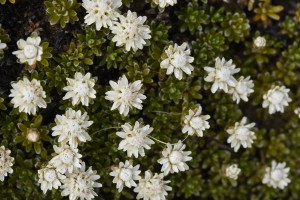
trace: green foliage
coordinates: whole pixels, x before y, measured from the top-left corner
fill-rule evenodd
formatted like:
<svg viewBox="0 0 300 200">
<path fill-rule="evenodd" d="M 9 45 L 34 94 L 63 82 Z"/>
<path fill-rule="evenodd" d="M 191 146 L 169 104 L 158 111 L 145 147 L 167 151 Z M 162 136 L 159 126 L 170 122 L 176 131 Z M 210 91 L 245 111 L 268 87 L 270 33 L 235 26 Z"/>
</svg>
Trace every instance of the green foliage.
<svg viewBox="0 0 300 200">
<path fill-rule="evenodd" d="M 229 12 L 226 14 L 226 18 L 224 20 L 221 24 L 224 29 L 224 34 L 227 38 L 228 36 L 229 41 L 233 41 L 237 42 L 242 41 L 249 35 L 250 27 L 249 21 L 246 17 L 245 13 L 239 13 L 237 12 L 233 13 Z"/>
<path fill-rule="evenodd" d="M 181 28 L 179 29 L 183 32 L 186 31 L 188 29 L 191 33 L 195 33 L 195 31 L 201 31 L 202 29 L 202 24 L 207 24 L 209 16 L 205 13 L 205 10 L 201 9 L 198 4 L 194 4 L 190 3 L 188 5 L 181 10 L 177 12 L 176 13 L 178 17 L 180 25 Z"/>
<path fill-rule="evenodd" d="M 11 63 L 20 69 L 17 74 L 13 74 L 14 81 L 26 76 L 40 80 L 47 95 L 47 109 L 39 109 L 36 116 L 30 116 L 17 110 L 11 102 L 9 81 L 0 87 L 0 143 L 12 151 L 11 155 L 15 158 L 14 173 L 8 175 L 4 182 L 0 182 L 0 199 L 31 199 L 36 200 L 44 199 L 63 200 L 60 189 L 54 189 L 43 194 L 38 183 L 37 171 L 44 166 L 52 158 L 53 146 L 58 144 L 57 138 L 51 136 L 55 115 L 61 115 L 68 107 L 87 113 L 94 124 L 87 130 L 92 140 L 85 143 L 81 143 L 78 148 L 87 166 L 92 166 L 101 177 L 99 181 L 104 187 L 95 189 L 98 196 L 94 199 L 136 199 L 136 194 L 132 188 L 126 188 L 119 194 L 110 174 L 111 168 L 126 160 L 133 160 L 134 165 L 140 164 L 142 176 L 147 169 L 159 173 L 162 167 L 157 162 L 165 145 L 156 141 L 146 153 L 145 157 L 129 158 L 125 152 L 117 150 L 121 139 L 116 133 L 124 123 L 142 122 L 154 128 L 151 136 L 166 143 L 175 143 L 183 139 L 187 151 L 191 151 L 193 159 L 188 162 L 189 170 L 169 175 L 163 179 L 171 181 L 172 191 L 168 193 L 167 199 L 235 199 L 268 200 L 299 199 L 300 182 L 298 170 L 299 166 L 300 128 L 298 116 L 294 114 L 294 109 L 300 107 L 300 47 L 299 35 L 300 9 L 296 5 L 297 1 L 254 1 L 250 0 L 228 1 L 184 0 L 163 10 L 151 6 L 151 1 L 142 1 L 124 0 L 121 14 L 128 10 L 137 11 L 139 16 L 147 16 L 147 22 L 151 30 L 150 44 L 141 50 L 126 52 L 123 47 L 118 47 L 111 40 L 113 36 L 107 27 L 97 32 L 94 25 L 65 26 L 70 21 L 78 21 L 80 16 L 82 24 L 85 11 L 77 1 L 54 0 L 37 3 L 37 8 L 46 9 L 51 24 L 60 24 L 64 31 L 57 27 L 51 27 L 41 18 L 41 25 L 46 32 L 41 32 L 43 52 L 42 61 L 38 62 L 35 69 L 17 65 L 15 56 L 8 52 L 16 49 L 11 42 L 4 58 L 0 63 L 1 68 Z M 254 93 L 249 96 L 249 101 L 236 104 L 231 95 L 220 91 L 212 94 L 210 89 L 212 84 L 205 81 L 205 66 L 214 66 L 216 57 L 223 57 L 227 60 L 231 59 L 241 70 L 236 77 L 249 75 L 254 82 Z M 117 81 L 121 75 L 126 75 L 130 83 L 140 79 L 143 84 L 142 90 L 147 97 L 143 102 L 143 110 L 131 109 L 128 116 L 124 117 L 116 110 L 110 110 L 113 103 L 105 99 L 105 93 L 110 90 L 109 80 Z M 181 44 L 186 41 L 190 46 L 194 70 L 191 75 L 185 75 L 182 80 L 176 79 L 173 74 L 166 76 L 166 70 L 159 68 L 163 53 L 168 46 L 175 43 Z M 70 100 L 63 100 L 67 78 L 73 78 L 76 72 L 89 73 L 98 78 L 94 88 L 98 94 L 90 106 L 72 105 Z M 241 120 L 243 116 L 256 123 L 254 130 L 256 136 L 252 148 L 242 148 L 235 153 L 227 141 L 229 135 L 225 130 Z M 293 101 L 285 109 L 285 113 L 268 114 L 267 109 L 262 108 L 263 96 L 273 84 L 286 86 L 291 90 L 289 94 Z M 274 189 L 261 183 L 266 167 L 271 165 L 272 160 L 286 162 L 290 170 L 291 183 L 283 190 Z M 196 109 L 199 103 L 203 107 L 203 114 L 210 115 L 210 129 L 206 130 L 203 137 L 191 136 L 182 133 L 185 117 L 190 109 Z M 242 171 L 237 181 L 230 179 L 224 175 L 225 168 L 232 164 L 238 164 Z M 5 25 L 14 42 L 23 35 L 22 29 L 17 33 Z M 260 36 L 266 39 L 266 44 L 261 47 L 254 46 L 254 40 Z M 0 38 L 2 42 L 9 43 L 9 37 L 0 25 Z M 18 8 L 8 4 L 5 11 L 15 12 Z M 38 134 L 36 141 L 27 135 L 33 132 Z M 279 15 L 284 7 L 281 20 Z M 28 14 L 20 13 L 22 17 Z"/>
<path fill-rule="evenodd" d="M 78 21 L 79 19 L 77 16 L 76 9 L 78 9 L 79 8 L 81 4 L 76 2 L 78 1 L 76 0 L 54 0 L 50 1 L 45 1 L 44 3 L 46 7 L 46 12 L 49 18 L 50 19 L 48 19 L 51 25 L 54 25 L 59 23 L 62 28 L 64 28 L 69 21 Z"/>
</svg>

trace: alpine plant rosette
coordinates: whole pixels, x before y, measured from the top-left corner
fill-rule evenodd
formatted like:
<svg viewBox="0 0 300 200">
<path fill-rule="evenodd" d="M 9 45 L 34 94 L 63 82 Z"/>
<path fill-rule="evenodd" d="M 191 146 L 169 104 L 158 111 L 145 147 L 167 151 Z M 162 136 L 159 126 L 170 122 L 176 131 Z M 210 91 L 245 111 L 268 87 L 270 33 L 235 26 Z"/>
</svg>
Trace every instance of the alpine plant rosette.
<svg viewBox="0 0 300 200">
<path fill-rule="evenodd" d="M 19 112 L 24 112 L 30 115 L 31 114 L 35 115 L 38 107 L 40 108 L 44 108 L 48 107 L 44 99 L 46 98 L 46 94 L 41 85 L 40 81 L 36 79 L 32 79 L 30 82 L 27 77 L 24 77 L 23 80 L 19 80 L 18 82 L 12 84 L 11 95 L 10 93 L 9 97 L 12 97 L 11 103 L 13 104 L 14 108 L 19 108 Z"/>
<path fill-rule="evenodd" d="M 238 175 L 239 175 L 241 171 L 240 167 L 239 169 L 237 164 L 233 164 L 231 165 L 226 167 L 225 173 L 226 177 L 227 177 L 231 179 L 236 180 L 238 179 Z"/>
<path fill-rule="evenodd" d="M 190 56 L 191 53 L 189 48 L 188 47 L 188 43 L 184 42 L 183 44 L 179 46 L 179 45 L 175 43 L 174 46 L 172 45 L 169 46 L 162 55 L 162 61 L 159 66 L 163 69 L 167 69 L 167 70 L 166 74 L 169 75 L 173 73 L 174 73 L 175 77 L 180 80 L 183 78 L 183 72 L 188 75 L 192 75 L 191 74 L 194 69 L 194 68 L 191 64 L 194 60 L 194 58 Z"/>
<path fill-rule="evenodd" d="M 275 112 L 279 112 L 283 113 L 284 111 L 284 107 L 288 106 L 290 101 L 292 101 L 288 94 L 290 90 L 284 86 L 275 86 L 273 85 L 267 92 L 267 93 L 263 95 L 263 102 L 262 106 L 263 108 L 267 108 L 268 107 L 269 114 L 274 114 Z"/>
<path fill-rule="evenodd" d="M 144 149 L 150 149 L 152 144 L 154 144 L 154 141 L 149 138 L 148 136 L 153 130 L 153 128 L 149 125 L 143 126 L 137 121 L 136 121 L 133 127 L 128 123 L 125 123 L 122 127 L 123 131 L 117 132 L 116 135 L 123 139 L 119 144 L 118 149 L 121 150 L 126 151 L 128 157 L 132 157 L 133 154 L 136 159 L 139 155 L 143 157 L 144 155 L 145 157 L 145 153 Z"/>
<path fill-rule="evenodd" d="M 73 173 L 66 173 L 66 178 L 62 180 L 62 184 L 61 188 L 62 190 L 61 195 L 64 196 L 69 196 L 69 200 L 76 200 L 78 199 L 85 200 L 83 199 L 90 200 L 98 196 L 96 192 L 95 193 L 94 188 L 99 188 L 103 185 L 97 182 L 96 182 L 100 177 L 97 173 L 97 172 L 92 170 L 92 167 L 89 167 L 86 171 L 85 163 L 82 163 L 80 169 L 74 169 Z"/>
<path fill-rule="evenodd" d="M 230 87 L 235 87 L 237 83 L 237 80 L 232 76 L 235 74 L 239 72 L 240 70 L 239 68 L 235 68 L 235 66 L 232 62 L 232 60 L 226 61 L 225 58 L 220 59 L 219 57 L 215 59 L 215 67 L 204 67 L 204 70 L 208 72 L 208 76 L 206 76 L 204 80 L 207 82 L 213 82 L 213 84 L 211 88 L 211 92 L 214 93 L 219 89 L 223 90 L 226 93 L 228 93 Z"/>
<path fill-rule="evenodd" d="M 14 56 L 15 54 L 19 60 L 20 63 L 27 63 L 31 66 L 36 64 L 37 61 L 41 61 L 42 59 L 43 49 L 41 45 L 40 47 L 41 39 L 41 38 L 37 36 L 38 37 L 28 37 L 25 42 L 25 40 L 21 39 L 17 41 L 17 45 L 19 49 L 19 50 L 13 52 Z"/>
<path fill-rule="evenodd" d="M 114 166 L 112 167 L 112 171 L 109 175 L 114 177 L 113 182 L 114 183 L 116 183 L 116 187 L 120 193 L 122 191 L 124 186 L 129 187 L 127 188 L 136 187 L 137 185 L 135 181 L 138 180 L 142 179 L 141 178 L 139 175 L 141 171 L 139 169 L 140 165 L 133 166 L 133 165 L 132 161 L 130 161 L 126 160 L 125 163 L 121 162 L 120 162 L 118 167 Z"/>
<path fill-rule="evenodd" d="M 126 51 L 130 51 L 131 48 L 133 51 L 137 51 L 139 49 L 143 49 L 143 47 L 146 43 L 147 40 L 151 38 L 151 34 L 150 36 L 151 31 L 149 26 L 144 24 L 147 18 L 146 16 L 141 16 L 137 17 L 137 13 L 135 12 L 131 12 L 129 9 L 126 16 L 120 15 L 119 17 L 119 21 L 121 22 L 114 22 L 113 26 L 110 27 L 111 32 L 115 35 L 112 39 L 113 42 L 116 42 L 116 46 L 125 46 Z"/>
<path fill-rule="evenodd" d="M 47 165 L 47 166 L 39 170 L 38 171 L 38 176 L 39 178 L 38 183 L 42 184 L 41 185 L 41 188 L 44 194 L 49 190 L 56 189 L 61 186 L 61 180 L 66 178 L 65 177 L 65 176 L 60 173 L 61 172 L 56 171 L 56 168 L 50 165 Z"/>
<path fill-rule="evenodd" d="M 118 82 L 110 81 L 109 82 L 109 83 L 113 90 L 109 91 L 104 94 L 106 94 L 105 99 L 113 102 L 111 109 L 112 110 L 118 109 L 121 115 L 127 116 L 131 108 L 134 107 L 140 110 L 142 110 L 142 100 L 146 100 L 146 96 L 142 94 L 141 90 L 142 84 L 141 80 L 136 81 L 132 83 L 128 83 L 128 80 L 124 74 L 123 76 L 119 78 Z"/>
<path fill-rule="evenodd" d="M 186 162 L 192 160 L 192 157 L 190 157 L 191 151 L 184 151 L 186 145 L 180 141 L 174 145 L 168 144 L 167 144 L 165 149 L 162 152 L 162 156 L 164 156 L 157 161 L 162 165 L 161 171 L 162 171 L 166 177 L 169 173 L 179 173 L 177 172 L 188 170 L 189 168 Z"/>
<path fill-rule="evenodd" d="M 92 139 L 91 138 L 88 133 L 87 130 L 93 123 L 93 121 L 88 121 L 89 117 L 86 112 L 82 114 L 80 110 L 76 111 L 70 108 L 68 108 L 65 113 L 65 115 L 56 115 L 55 121 L 56 125 L 52 128 L 53 131 L 52 136 L 59 136 L 58 141 L 59 142 L 64 144 L 68 142 L 71 147 L 73 148 L 77 148 L 78 144 L 82 142 L 90 141 Z"/>
<path fill-rule="evenodd" d="M 287 167 L 285 162 L 281 163 L 277 163 L 276 161 L 272 161 L 272 166 L 265 169 L 265 174 L 263 180 L 262 179 L 263 184 L 267 184 L 267 185 L 272 187 L 276 189 L 276 188 L 283 189 L 291 182 L 289 178 L 288 179 L 288 174 L 291 168 Z"/>
<path fill-rule="evenodd" d="M 67 78 L 67 86 L 63 88 L 63 90 L 68 92 L 66 94 L 63 98 L 63 100 L 70 99 L 71 97 L 72 101 L 72 106 L 77 105 L 81 102 L 83 106 L 88 106 L 90 102 L 91 99 L 95 99 L 96 97 L 96 91 L 94 88 L 95 83 L 95 79 L 91 78 L 91 74 L 89 73 L 88 73 L 84 75 L 80 72 L 76 72 L 74 78 L 75 79 Z"/>
<path fill-rule="evenodd" d="M 249 148 L 251 147 L 253 142 L 256 137 L 254 132 L 249 129 L 252 129 L 255 125 L 255 123 L 246 124 L 247 120 L 246 116 L 245 118 L 244 116 L 241 121 L 242 122 L 236 122 L 234 126 L 226 130 L 227 133 L 231 135 L 230 136 L 227 140 L 228 143 L 230 143 L 232 148 L 234 148 L 235 153 L 236 152 L 239 150 L 240 146 L 243 146 L 245 148 Z"/>
<path fill-rule="evenodd" d="M 209 122 L 206 120 L 210 119 L 210 116 L 208 115 L 201 115 L 202 111 L 202 109 L 201 105 L 198 105 L 198 109 L 196 110 L 189 109 L 189 114 L 185 116 L 184 122 L 184 126 L 182 130 L 182 133 L 186 133 L 191 136 L 195 134 L 199 137 L 203 137 L 203 131 L 210 128 Z"/>
<path fill-rule="evenodd" d="M 87 14 L 84 18 L 87 25 L 90 25 L 95 24 L 98 31 L 103 27 L 105 28 L 110 27 L 112 26 L 113 22 L 117 21 L 119 14 L 119 9 L 122 5 L 122 1 L 120 0 L 83 0 L 82 6 L 86 9 Z"/>
<path fill-rule="evenodd" d="M 60 147 L 54 145 L 53 148 L 55 152 L 56 155 L 49 161 L 49 164 L 56 168 L 56 170 L 62 174 L 64 174 L 67 172 L 72 173 L 74 170 L 82 167 L 80 163 L 82 155 L 78 153 L 78 149 L 73 148 L 68 145 L 64 145 Z"/>
<path fill-rule="evenodd" d="M 0 149 L 0 181 L 4 181 L 4 178 L 9 174 L 7 173 L 12 174 L 13 172 L 13 171 L 12 167 L 14 163 L 14 158 L 10 156 L 11 151 L 3 146 L 1 146 Z"/>
<path fill-rule="evenodd" d="M 138 199 L 151 200 L 165 200 L 168 194 L 167 192 L 172 190 L 171 186 L 166 185 L 171 182 L 163 180 L 164 176 L 162 173 L 159 174 L 155 173 L 154 176 L 150 170 L 149 172 L 149 170 L 145 172 L 145 177 L 140 180 L 138 185 L 134 190 L 134 192 L 138 193 L 136 198 Z"/>
</svg>

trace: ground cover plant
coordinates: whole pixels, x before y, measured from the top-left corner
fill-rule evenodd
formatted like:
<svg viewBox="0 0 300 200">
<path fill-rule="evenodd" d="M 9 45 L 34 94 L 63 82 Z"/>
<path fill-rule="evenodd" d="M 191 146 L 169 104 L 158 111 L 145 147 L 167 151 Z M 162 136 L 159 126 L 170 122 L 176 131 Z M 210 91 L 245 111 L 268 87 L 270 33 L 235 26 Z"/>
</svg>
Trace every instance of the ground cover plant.
<svg viewBox="0 0 300 200">
<path fill-rule="evenodd" d="M 300 49 L 299 45 L 300 13 L 300 3 L 296 0 L 282 1 L 276 0 L 83 0 L 0 0 L 0 185 L 0 199 L 71 199 L 143 199 L 148 200 L 171 199 L 263 199 L 300 199 L 300 173 L 299 169 L 300 119 Z"/>
</svg>

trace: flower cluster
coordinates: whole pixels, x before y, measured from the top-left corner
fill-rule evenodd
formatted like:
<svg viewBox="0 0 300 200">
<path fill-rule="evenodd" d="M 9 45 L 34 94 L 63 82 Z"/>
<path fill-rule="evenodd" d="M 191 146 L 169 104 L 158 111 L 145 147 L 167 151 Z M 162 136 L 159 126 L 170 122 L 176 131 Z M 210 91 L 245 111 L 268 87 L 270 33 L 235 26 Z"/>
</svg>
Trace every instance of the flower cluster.
<svg viewBox="0 0 300 200">
<path fill-rule="evenodd" d="M 263 108 L 267 108 L 268 107 L 269 114 L 273 114 L 278 111 L 282 113 L 284 112 L 284 107 L 288 105 L 291 100 L 288 94 L 290 90 L 291 89 L 288 89 L 284 86 L 277 86 L 273 85 L 267 92 L 267 93 L 263 95 L 263 101 L 264 99 L 262 106 Z"/>
<path fill-rule="evenodd" d="M 16 55 L 20 62 L 21 63 L 26 63 L 30 65 L 35 65 L 37 61 L 41 61 L 42 59 L 43 49 L 41 45 L 40 47 L 41 39 L 40 37 L 28 37 L 26 40 L 20 39 L 17 43 L 19 50 L 13 52 L 14 55 Z"/>
<path fill-rule="evenodd" d="M 128 80 L 124 74 L 118 81 L 117 83 L 113 81 L 110 81 L 109 83 L 113 90 L 111 91 L 106 92 L 105 100 L 106 99 L 114 102 L 112 108 L 111 106 L 111 110 L 119 109 L 120 114 L 127 116 L 131 108 L 134 107 L 140 110 L 142 109 L 142 100 L 146 99 L 146 96 L 141 93 L 142 82 L 139 80 L 132 83 L 128 83 Z"/>
<path fill-rule="evenodd" d="M 187 74 L 187 75 L 191 75 L 191 73 L 194 69 L 194 67 L 189 63 L 193 63 L 194 58 L 190 56 L 190 50 L 187 43 L 183 43 L 182 45 L 178 46 L 178 44 L 172 45 L 171 45 L 166 49 L 164 54 L 162 54 L 162 61 L 159 66 L 163 69 L 167 69 L 167 75 L 174 73 L 175 77 L 180 80 L 183 78 L 183 72 Z"/>
<path fill-rule="evenodd" d="M 95 79 L 91 78 L 91 74 L 89 73 L 88 73 L 84 75 L 80 72 L 76 72 L 74 78 L 75 79 L 67 78 L 68 83 L 66 87 L 62 89 L 68 92 L 66 94 L 63 98 L 63 100 L 72 98 L 72 105 L 77 105 L 81 102 L 83 106 L 88 106 L 90 102 L 90 99 L 95 99 L 96 97 L 96 92 L 93 87 L 94 87 L 95 83 Z"/>
<path fill-rule="evenodd" d="M 210 116 L 208 115 L 201 115 L 202 109 L 201 105 L 198 105 L 198 109 L 195 111 L 190 109 L 189 112 L 189 114 L 185 116 L 184 124 L 185 124 L 182 130 L 183 133 L 187 133 L 189 135 L 193 135 L 196 133 L 197 136 L 199 137 L 203 137 L 203 131 L 210 128 L 209 122 L 206 120 L 210 119 Z"/>
<path fill-rule="evenodd" d="M 276 189 L 277 188 L 284 189 L 290 182 L 290 178 L 289 180 L 288 175 L 290 168 L 286 167 L 285 168 L 286 164 L 285 162 L 281 163 L 277 163 L 276 161 L 272 161 L 272 166 L 265 169 L 265 173 L 264 177 L 262 181 L 263 183 Z"/>
<path fill-rule="evenodd" d="M 0 181 L 4 181 L 4 179 L 8 174 L 9 173 L 13 173 L 13 171 L 12 167 L 14 163 L 14 158 L 10 156 L 11 151 L 3 146 L 1 146 L 0 149 Z"/>
<path fill-rule="evenodd" d="M 46 94 L 41 85 L 40 81 L 36 79 L 32 79 L 30 82 L 27 77 L 24 77 L 23 80 L 20 80 L 16 83 L 12 83 L 11 95 L 10 93 L 9 97 L 12 97 L 11 103 L 14 105 L 14 108 L 19 108 L 19 112 L 24 112 L 26 113 L 35 115 L 38 107 L 42 108 L 46 108 L 48 106 L 47 105 L 44 99 L 46 98 Z"/>
<path fill-rule="evenodd" d="M 244 78 L 243 76 L 239 78 L 238 82 L 233 75 L 239 72 L 240 70 L 239 68 L 235 68 L 235 66 L 232 61 L 233 60 L 226 61 L 225 58 L 220 59 L 218 56 L 215 60 L 215 67 L 204 67 L 205 71 L 209 72 L 208 73 L 208 77 L 207 75 L 204 80 L 207 82 L 213 82 L 213 84 L 211 88 L 211 92 L 214 93 L 219 89 L 224 91 L 226 93 L 232 94 L 233 98 L 233 100 L 239 103 L 241 99 L 248 102 L 248 98 L 249 94 L 253 93 L 255 91 L 252 89 L 254 85 L 252 80 L 250 80 L 250 77 Z"/>
<path fill-rule="evenodd" d="M 256 139 L 255 133 L 253 131 L 249 130 L 255 126 L 255 123 L 246 124 L 247 120 L 246 116 L 245 118 L 244 116 L 241 121 L 242 122 L 236 122 L 234 126 L 226 130 L 227 133 L 231 135 L 230 136 L 227 141 L 229 143 L 230 143 L 232 148 L 234 148 L 234 150 L 236 153 L 239 149 L 241 145 L 245 148 L 250 148 L 252 145 L 254 139 Z"/>
<path fill-rule="evenodd" d="M 67 108 L 65 115 L 56 115 L 55 121 L 57 125 L 52 128 L 53 131 L 52 136 L 59 136 L 58 141 L 58 142 L 62 143 L 66 143 L 68 142 L 71 147 L 76 148 L 80 142 L 84 142 L 92 140 L 91 139 L 87 131 L 88 127 L 92 125 L 93 123 L 92 121 L 88 121 L 89 117 L 88 118 L 86 111 L 83 115 L 80 110 L 78 111 L 72 110 L 74 109 L 69 108 L 68 110 Z"/>
</svg>

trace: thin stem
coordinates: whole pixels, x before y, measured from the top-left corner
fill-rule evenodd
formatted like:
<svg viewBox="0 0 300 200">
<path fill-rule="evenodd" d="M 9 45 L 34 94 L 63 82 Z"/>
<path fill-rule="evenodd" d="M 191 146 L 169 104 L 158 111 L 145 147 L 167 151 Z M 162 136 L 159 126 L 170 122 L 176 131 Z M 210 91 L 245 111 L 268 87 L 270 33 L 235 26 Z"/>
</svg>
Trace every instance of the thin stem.
<svg viewBox="0 0 300 200">
<path fill-rule="evenodd" d="M 157 139 L 152 136 L 148 136 L 150 135 L 147 136 L 155 140 L 156 140 L 156 141 L 166 145 L 170 143 L 166 143 L 158 139 Z M 183 140 L 182 142 L 184 142 L 189 136 L 188 134 Z M 178 143 L 172 143 L 174 144 L 170 144 L 170 145 L 174 145 Z"/>
<path fill-rule="evenodd" d="M 168 144 L 160 140 L 148 135 L 148 137 L 152 138 L 152 139 L 156 140 L 156 141 L 166 145 Z"/>
<path fill-rule="evenodd" d="M 107 127 L 109 128 L 105 128 L 97 131 L 92 134 L 94 134 L 98 133 L 102 131 L 112 129 L 117 129 L 122 127 Z"/>
<path fill-rule="evenodd" d="M 181 113 L 170 112 L 158 111 L 152 111 L 150 112 L 159 113 L 167 114 L 174 115 L 181 115 Z"/>
</svg>

